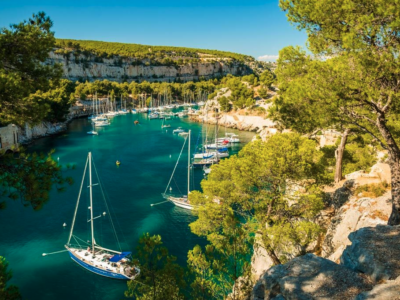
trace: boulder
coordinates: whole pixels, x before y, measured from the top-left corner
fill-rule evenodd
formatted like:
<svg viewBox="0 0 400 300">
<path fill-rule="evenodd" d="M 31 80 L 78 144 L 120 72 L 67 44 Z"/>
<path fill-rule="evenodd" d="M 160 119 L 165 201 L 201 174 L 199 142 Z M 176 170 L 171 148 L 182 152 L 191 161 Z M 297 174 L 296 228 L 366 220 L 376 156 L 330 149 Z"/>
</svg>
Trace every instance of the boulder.
<svg viewBox="0 0 400 300">
<path fill-rule="evenodd" d="M 391 183 L 391 173 L 389 164 L 383 163 L 377 163 L 371 167 L 370 175 L 373 177 L 377 177 L 382 181 L 384 181 L 388 183 Z"/>
<path fill-rule="evenodd" d="M 263 274 L 270 268 L 274 265 L 274 263 L 267 253 L 265 249 L 259 245 L 260 241 L 259 241 L 255 243 L 253 255 L 251 261 L 251 271 L 253 279 L 258 280 L 261 275 Z"/>
<path fill-rule="evenodd" d="M 351 243 L 348 237 L 350 233 L 361 228 L 375 226 L 382 224 L 386 224 L 391 212 L 391 193 L 389 192 L 382 196 L 377 198 L 364 198 L 351 197 L 346 203 L 342 205 L 342 201 L 337 201 L 339 202 L 337 206 L 341 205 L 341 206 L 336 212 L 335 216 L 330 220 L 325 238 L 322 244 L 322 256 L 338 263 L 339 261 L 344 249 Z"/>
<path fill-rule="evenodd" d="M 251 300 L 286 299 L 300 300 L 307 299 L 316 299 L 320 300 L 325 299 L 339 299 L 343 300 L 348 299 L 352 299 L 361 292 L 371 290 L 372 286 L 370 279 L 362 274 L 357 273 L 343 266 L 326 259 L 310 254 L 295 258 L 285 264 L 274 266 L 264 273 L 254 287 L 251 296 Z"/>
<path fill-rule="evenodd" d="M 342 255 L 341 260 L 341 264 L 357 272 L 363 273 L 371 277 L 373 281 L 378 282 L 381 280 L 385 280 L 394 279 L 400 276 L 400 226 L 387 226 L 379 225 L 375 227 L 369 227 L 363 228 L 350 234 L 349 238 L 352 243 L 350 246 L 347 246 Z"/>
<path fill-rule="evenodd" d="M 371 291 L 365 292 L 362 293 L 357 296 L 355 300 L 389 300 L 387 299 L 394 300 L 400 300 L 400 278 L 399 276 L 396 280 L 388 281 L 382 284 L 376 285 Z"/>
</svg>

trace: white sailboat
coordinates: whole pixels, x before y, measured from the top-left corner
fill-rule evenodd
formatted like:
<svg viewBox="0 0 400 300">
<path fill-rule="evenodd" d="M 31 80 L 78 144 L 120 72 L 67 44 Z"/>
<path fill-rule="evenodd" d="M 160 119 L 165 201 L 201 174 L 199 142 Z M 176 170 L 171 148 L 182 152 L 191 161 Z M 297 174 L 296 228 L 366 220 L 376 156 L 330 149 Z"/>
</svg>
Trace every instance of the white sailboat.
<svg viewBox="0 0 400 300">
<path fill-rule="evenodd" d="M 91 152 L 89 152 L 84 171 L 78 198 L 72 222 L 72 225 L 67 244 L 65 246 L 70 255 L 71 259 L 87 270 L 102 276 L 118 279 L 132 280 L 139 275 L 140 271 L 137 267 L 131 267 L 129 257 L 132 252 L 121 252 L 105 248 L 97 244 L 95 240 L 95 236 L 94 219 L 106 216 L 105 212 L 101 215 L 94 217 L 94 209 L 92 188 L 100 183 L 92 184 L 92 164 L 93 164 Z M 91 230 L 91 242 L 86 242 L 73 234 L 76 218 L 83 186 L 85 179 L 86 171 L 89 166 L 89 187 L 90 204 L 89 208 L 90 212 L 90 221 L 89 219 Z M 72 237 L 77 244 L 76 245 L 71 243 Z"/>
<path fill-rule="evenodd" d="M 93 130 L 87 132 L 87 134 L 92 135 L 98 135 L 98 132 L 94 130 L 94 128 L 93 129 Z M 94 127 L 94 123 L 93 126 Z"/>
<path fill-rule="evenodd" d="M 193 205 L 191 205 L 189 201 L 188 196 L 190 192 L 190 172 L 191 168 L 190 161 L 191 156 L 190 149 L 190 142 L 191 130 L 189 130 L 189 134 L 186 138 L 180 154 L 168 184 L 165 191 L 162 195 L 165 199 L 171 202 L 175 205 L 180 207 L 183 208 L 191 210 L 193 209 Z M 188 168 L 187 181 L 187 195 L 183 195 L 179 197 L 174 196 L 166 194 L 170 185 L 171 181 L 173 177 L 180 158 L 183 150 L 186 143 L 187 140 L 188 142 L 188 163 L 187 170 Z"/>
</svg>

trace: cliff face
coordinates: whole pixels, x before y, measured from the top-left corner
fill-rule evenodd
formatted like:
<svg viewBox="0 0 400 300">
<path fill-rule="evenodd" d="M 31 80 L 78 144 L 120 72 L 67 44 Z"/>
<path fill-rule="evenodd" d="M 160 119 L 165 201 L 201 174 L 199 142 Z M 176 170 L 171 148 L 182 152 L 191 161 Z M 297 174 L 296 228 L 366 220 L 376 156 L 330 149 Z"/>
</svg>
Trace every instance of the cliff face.
<svg viewBox="0 0 400 300">
<path fill-rule="evenodd" d="M 50 54 L 49 63 L 58 63 L 62 65 L 65 78 L 72 80 L 86 80 L 90 81 L 106 79 L 119 82 L 128 81 L 128 82 L 135 81 L 139 82 L 144 81 L 159 81 L 172 82 L 176 80 L 186 81 L 197 80 L 201 78 L 209 79 L 229 74 L 236 75 L 245 75 L 253 73 L 251 63 L 243 63 L 233 60 L 225 60 L 223 59 L 211 61 L 204 60 L 198 63 L 190 63 L 178 66 L 174 65 L 169 66 L 159 65 L 150 65 L 150 61 L 145 59 L 138 64 L 134 58 L 124 58 L 116 57 L 108 59 L 106 58 L 101 59 L 93 56 L 87 57 L 81 54 L 79 56 L 59 54 L 52 52 Z"/>
</svg>

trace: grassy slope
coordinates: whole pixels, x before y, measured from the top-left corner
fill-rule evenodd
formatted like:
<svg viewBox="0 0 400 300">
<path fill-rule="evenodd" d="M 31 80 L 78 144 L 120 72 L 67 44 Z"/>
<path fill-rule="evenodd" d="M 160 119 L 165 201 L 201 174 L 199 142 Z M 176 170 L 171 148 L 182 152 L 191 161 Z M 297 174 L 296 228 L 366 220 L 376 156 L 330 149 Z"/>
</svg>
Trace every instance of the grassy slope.
<svg viewBox="0 0 400 300">
<path fill-rule="evenodd" d="M 134 57 L 140 59 L 146 58 L 155 59 L 160 59 L 163 57 L 173 57 L 200 58 L 201 54 L 210 55 L 217 58 L 229 58 L 240 61 L 249 61 L 254 59 L 250 56 L 224 51 L 201 49 L 180 47 L 160 46 L 150 46 L 146 45 L 96 41 L 61 39 L 57 39 L 56 44 L 58 48 L 61 48 L 75 50 L 79 50 L 86 54 L 93 53 L 101 57 L 110 57 L 116 55 L 124 57 Z"/>
</svg>

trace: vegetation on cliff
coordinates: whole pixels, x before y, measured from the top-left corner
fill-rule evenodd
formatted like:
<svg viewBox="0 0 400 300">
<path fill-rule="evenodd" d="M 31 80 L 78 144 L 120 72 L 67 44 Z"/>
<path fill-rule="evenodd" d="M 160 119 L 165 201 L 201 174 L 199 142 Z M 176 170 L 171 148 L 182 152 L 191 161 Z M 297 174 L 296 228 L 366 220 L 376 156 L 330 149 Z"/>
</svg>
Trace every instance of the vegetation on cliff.
<svg viewBox="0 0 400 300">
<path fill-rule="evenodd" d="M 51 88 L 51 79 L 55 85 L 61 76 L 61 70 L 59 66 L 49 66 L 44 63 L 48 57 L 50 51 L 53 47 L 55 42 L 54 33 L 50 31 L 53 22 L 43 13 L 39 13 L 27 21 L 12 25 L 9 29 L 3 27 L 0 32 L 0 124 L 6 124 L 10 123 L 23 124 L 27 122 L 34 124 L 44 119 L 48 112 L 50 105 L 47 100 L 46 94 Z"/>
<path fill-rule="evenodd" d="M 361 2 L 352 0 L 341 1 L 333 0 L 317 0 L 305 1 L 281 0 L 280 5 L 287 13 L 290 22 L 307 31 L 309 49 L 315 56 L 310 55 L 298 48 L 290 47 L 283 49 L 280 53 L 277 71 L 280 84 L 280 96 L 276 107 L 283 118 L 291 119 L 299 125 L 310 118 L 309 131 L 318 126 L 334 126 L 342 128 L 345 137 L 351 131 L 357 134 L 361 132 L 368 134 L 388 151 L 392 178 L 391 182 L 393 202 L 393 211 L 388 223 L 392 225 L 400 224 L 400 169 L 399 128 L 400 109 L 398 103 L 400 96 L 400 83 L 398 79 L 400 66 L 399 50 L 400 12 L 397 5 L 387 1 L 376 1 L 370 0 Z M 327 59 L 317 59 L 322 55 Z"/>
<path fill-rule="evenodd" d="M 61 75 L 59 66 L 48 66 L 43 64 L 55 43 L 54 34 L 51 29 L 53 23 L 42 11 L 27 21 L 12 25 L 10 29 L 2 28 L 0 36 L 0 124 L 16 123 L 23 126 L 27 122 L 33 125 L 45 120 L 63 119 L 69 107 L 68 83 L 59 79 Z M 61 168 L 50 156 L 38 155 L 34 154 L 30 155 L 20 152 L 15 155 L 0 153 L 0 209 L 5 207 L 5 198 L 16 200 L 20 199 L 23 205 L 30 206 L 34 209 L 39 209 L 49 200 L 49 192 L 53 185 L 58 185 L 60 189 L 66 182 L 61 173 Z"/>
<path fill-rule="evenodd" d="M 191 62 L 198 62 L 201 58 L 212 59 L 231 59 L 243 62 L 246 61 L 254 61 L 253 57 L 236 53 L 223 51 L 191 48 L 163 46 L 154 46 L 135 44 L 95 41 L 63 39 L 57 39 L 56 43 L 56 47 L 61 48 L 55 53 L 68 54 L 72 49 L 78 54 L 82 53 L 86 56 L 93 54 L 100 58 L 111 58 L 115 56 L 135 58 L 139 60 L 145 59 L 149 59 L 162 64 L 173 64 L 175 60 L 179 64 Z"/>
</svg>

